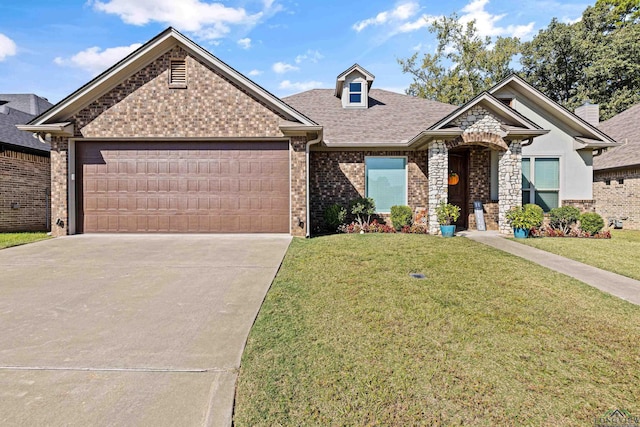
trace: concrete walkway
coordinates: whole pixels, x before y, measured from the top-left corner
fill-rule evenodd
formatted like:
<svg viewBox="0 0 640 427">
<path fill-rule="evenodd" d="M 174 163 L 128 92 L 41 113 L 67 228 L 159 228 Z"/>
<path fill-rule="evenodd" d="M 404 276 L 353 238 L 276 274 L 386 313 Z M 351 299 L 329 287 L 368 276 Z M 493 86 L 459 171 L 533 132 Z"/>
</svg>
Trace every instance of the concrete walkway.
<svg viewBox="0 0 640 427">
<path fill-rule="evenodd" d="M 600 290 L 640 306 L 640 281 L 607 271 L 545 251 L 512 241 L 497 232 L 488 231 L 484 232 L 474 231 L 464 231 L 457 234 L 533 262 L 579 280 Z"/>
<path fill-rule="evenodd" d="M 249 331 L 291 240 L 287 235 L 83 235 L 53 239 L 0 251 L 0 426 L 231 426 L 235 384 L 242 355 Z"/>
</svg>

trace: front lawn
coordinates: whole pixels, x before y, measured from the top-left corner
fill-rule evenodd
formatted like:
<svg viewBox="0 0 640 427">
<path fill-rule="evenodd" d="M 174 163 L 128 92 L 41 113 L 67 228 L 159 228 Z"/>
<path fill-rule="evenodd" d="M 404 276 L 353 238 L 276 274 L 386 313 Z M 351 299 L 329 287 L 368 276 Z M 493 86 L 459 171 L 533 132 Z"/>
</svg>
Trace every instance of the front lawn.
<svg viewBox="0 0 640 427">
<path fill-rule="evenodd" d="M 251 332 L 243 358 L 238 382 L 234 420 L 236 426 L 373 425 L 468 425 L 472 426 L 525 425 L 583 426 L 610 409 L 622 408 L 640 416 L 640 358 L 637 351 L 640 338 L 640 308 L 545 268 L 463 238 L 448 239 L 415 235 L 339 235 L 305 240 L 295 238 Z M 409 273 L 425 273 L 425 280 L 410 278 Z"/>
<path fill-rule="evenodd" d="M 16 246 L 41 240 L 46 239 L 51 237 L 44 232 L 22 232 L 18 233 L 0 233 L 0 250 L 8 247 Z"/>
<path fill-rule="evenodd" d="M 636 279 L 640 281 L 640 231 L 632 230 L 612 230 L 612 239 L 552 238 L 513 239 L 519 242 L 590 265 Z"/>
</svg>

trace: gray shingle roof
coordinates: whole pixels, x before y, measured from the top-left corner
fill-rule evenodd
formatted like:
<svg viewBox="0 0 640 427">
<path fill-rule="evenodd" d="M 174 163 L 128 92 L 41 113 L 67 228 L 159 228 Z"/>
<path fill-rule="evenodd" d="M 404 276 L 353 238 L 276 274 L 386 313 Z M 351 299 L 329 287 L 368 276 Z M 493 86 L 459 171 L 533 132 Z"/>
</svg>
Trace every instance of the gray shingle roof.
<svg viewBox="0 0 640 427">
<path fill-rule="evenodd" d="M 0 104 L 23 112 L 35 116 L 39 115 L 53 106 L 50 102 L 44 98 L 38 96 L 34 94 L 0 94 Z"/>
<path fill-rule="evenodd" d="M 334 89 L 315 89 L 283 98 L 283 101 L 324 127 L 324 141 L 331 143 L 399 143 L 408 141 L 459 107 L 456 106 L 400 94 L 380 89 L 372 89 L 369 93 L 369 109 L 346 109 L 342 107 L 341 100 L 334 96 Z"/>
<path fill-rule="evenodd" d="M 50 151 L 50 146 L 33 137 L 32 133 L 18 130 L 15 125 L 22 124 L 26 124 L 36 116 L 53 106 L 45 99 L 33 94 L 0 94 L 0 144 L 8 144 L 19 147 L 46 152 Z"/>
<path fill-rule="evenodd" d="M 599 124 L 598 128 L 619 142 L 624 144 L 622 146 L 608 150 L 599 156 L 594 157 L 593 162 L 594 170 L 626 167 L 640 165 L 640 103 L 611 118 Z"/>
<path fill-rule="evenodd" d="M 50 151 L 50 146 L 33 137 L 32 133 L 18 130 L 15 125 L 28 123 L 34 116 L 5 106 L 0 106 L 0 144 L 8 144 L 20 147 L 47 152 Z"/>
</svg>

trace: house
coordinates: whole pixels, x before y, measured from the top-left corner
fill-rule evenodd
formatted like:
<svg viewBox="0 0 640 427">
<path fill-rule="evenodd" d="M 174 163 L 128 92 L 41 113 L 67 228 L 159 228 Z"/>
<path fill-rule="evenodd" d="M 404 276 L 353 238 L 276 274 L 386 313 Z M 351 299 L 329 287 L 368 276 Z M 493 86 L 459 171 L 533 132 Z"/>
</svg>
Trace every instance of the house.
<svg viewBox="0 0 640 427">
<path fill-rule="evenodd" d="M 44 231 L 49 229 L 48 211 L 49 207 L 50 176 L 49 145 L 41 142 L 31 134 L 17 129 L 16 125 L 26 123 L 52 106 L 47 100 L 32 94 L 0 94 L 0 232 L 31 231 Z"/>
<path fill-rule="evenodd" d="M 599 130 L 551 101 L 515 75 L 460 107 L 419 99 L 374 88 L 375 76 L 357 64 L 337 76 L 335 90 L 312 90 L 281 100 L 170 27 L 137 50 L 22 128 L 51 141 L 53 235 L 105 232 L 272 232 L 308 236 L 322 221 L 322 210 L 331 203 L 345 203 L 357 196 L 374 197 L 379 213 L 385 216 L 394 203 L 426 210 L 431 231 L 439 229 L 434 206 L 448 200 L 461 206 L 463 213 L 458 226 L 475 227 L 472 202 L 483 201 L 487 227 L 509 233 L 506 212 L 524 201 L 541 202 L 547 210 L 560 204 L 591 204 L 592 154 L 594 147 L 615 146 L 615 142 Z M 450 186 L 448 180 L 451 171 L 459 175 L 459 184 Z"/>
<path fill-rule="evenodd" d="M 598 125 L 599 129 L 616 139 L 622 145 L 605 151 L 594 158 L 594 172 L 593 191 L 596 202 L 596 211 L 607 221 L 619 220 L 624 228 L 633 229 L 640 229 L 640 103 Z"/>
</svg>

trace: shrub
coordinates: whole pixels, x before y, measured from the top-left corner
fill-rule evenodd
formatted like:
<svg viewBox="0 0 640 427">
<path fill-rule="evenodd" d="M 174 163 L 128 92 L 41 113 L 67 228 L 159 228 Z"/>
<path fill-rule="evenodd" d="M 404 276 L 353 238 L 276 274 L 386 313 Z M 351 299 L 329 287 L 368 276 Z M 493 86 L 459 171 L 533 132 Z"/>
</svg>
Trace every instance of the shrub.
<svg viewBox="0 0 640 427">
<path fill-rule="evenodd" d="M 550 223 L 551 227 L 561 230 L 565 235 L 569 234 L 572 227 L 577 222 L 580 217 L 580 212 L 577 208 L 570 206 L 565 206 L 556 208 L 550 210 Z"/>
<path fill-rule="evenodd" d="M 365 224 L 369 223 L 371 219 L 371 215 L 375 214 L 376 209 L 374 200 L 369 197 L 367 198 L 358 198 L 350 202 L 349 209 L 350 213 L 355 216 L 357 222 L 361 227 Z"/>
<path fill-rule="evenodd" d="M 391 221 L 395 229 L 399 231 L 404 227 L 410 225 L 412 221 L 412 211 L 409 206 L 401 205 L 391 206 Z"/>
<path fill-rule="evenodd" d="M 325 223 L 332 232 L 336 231 L 339 226 L 345 222 L 346 217 L 347 213 L 346 209 L 342 206 L 338 204 L 332 204 L 326 208 L 323 215 Z"/>
<path fill-rule="evenodd" d="M 531 221 L 533 225 L 529 228 L 537 228 L 542 226 L 544 219 L 544 214 L 543 209 L 539 206 L 535 204 L 524 204 L 524 209 Z"/>
<path fill-rule="evenodd" d="M 522 229 L 529 230 L 537 226 L 542 223 L 539 217 L 539 212 L 535 209 L 536 205 L 527 205 L 523 207 L 521 206 L 513 207 L 507 212 L 506 217 L 510 224 L 515 229 Z"/>
<path fill-rule="evenodd" d="M 591 235 L 595 235 L 601 231 L 604 226 L 604 221 L 600 215 L 596 213 L 591 212 L 589 213 L 585 213 L 580 216 L 580 229 L 590 234 Z"/>
<path fill-rule="evenodd" d="M 440 225 L 450 225 L 454 223 L 459 218 L 460 214 L 460 208 L 455 205 L 443 202 L 441 202 L 436 208 L 436 212 L 438 221 Z"/>
</svg>

